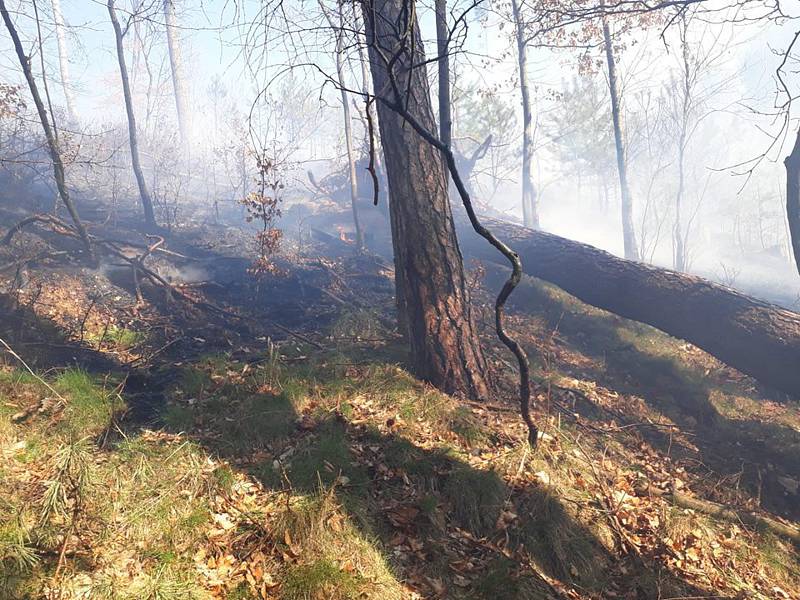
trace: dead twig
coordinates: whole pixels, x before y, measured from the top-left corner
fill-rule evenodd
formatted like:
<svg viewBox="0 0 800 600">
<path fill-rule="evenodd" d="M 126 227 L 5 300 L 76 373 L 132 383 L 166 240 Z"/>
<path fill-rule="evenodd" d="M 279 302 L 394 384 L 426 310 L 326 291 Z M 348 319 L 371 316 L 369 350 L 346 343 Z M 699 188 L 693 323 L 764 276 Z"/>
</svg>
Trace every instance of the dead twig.
<svg viewBox="0 0 800 600">
<path fill-rule="evenodd" d="M 22 364 L 29 373 L 41 383 L 60 400 L 66 404 L 66 399 L 43 379 L 35 373 L 25 361 L 0 337 L 0 345 L 2 345 L 8 353 Z"/>
</svg>

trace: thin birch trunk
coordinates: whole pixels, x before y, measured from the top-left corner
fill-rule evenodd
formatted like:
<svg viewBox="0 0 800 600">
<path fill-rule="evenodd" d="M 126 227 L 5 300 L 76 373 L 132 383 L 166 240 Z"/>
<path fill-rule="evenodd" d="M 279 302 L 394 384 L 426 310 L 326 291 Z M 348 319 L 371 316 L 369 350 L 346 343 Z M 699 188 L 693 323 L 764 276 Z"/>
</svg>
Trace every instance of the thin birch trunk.
<svg viewBox="0 0 800 600">
<path fill-rule="evenodd" d="M 514 21 L 517 47 L 518 69 L 523 116 L 522 182 L 522 196 L 523 222 L 525 226 L 536 229 L 540 227 L 538 211 L 536 204 L 536 192 L 532 176 L 533 150 L 533 119 L 527 71 L 527 45 L 524 35 L 524 29 L 518 0 L 512 0 L 512 10 Z"/>
<path fill-rule="evenodd" d="M 615 59 L 610 31 L 607 20 L 603 19 L 602 24 L 612 110 L 612 119 L 621 196 L 621 210 L 624 250 L 625 258 L 631 260 L 639 260 L 639 254 L 633 222 L 633 200 L 628 181 L 627 172 L 627 163 L 625 153 L 625 145 L 621 123 L 621 106 L 618 88 Z"/>
<path fill-rule="evenodd" d="M 76 115 L 74 97 L 71 86 L 71 81 L 68 58 L 69 52 L 66 37 L 66 28 L 62 13 L 60 0 L 51 0 L 51 4 L 53 13 L 59 58 L 59 65 L 61 80 L 65 101 L 68 116 L 70 120 L 74 120 Z"/>
<path fill-rule="evenodd" d="M 125 59 L 123 43 L 124 34 L 116 15 L 115 0 L 108 0 L 107 7 L 114 31 L 116 42 L 116 49 L 123 90 L 127 119 L 132 166 L 137 183 L 146 226 L 153 229 L 157 228 L 152 202 L 141 167 L 139 155 L 137 131 L 129 79 Z"/>
<path fill-rule="evenodd" d="M 190 128 L 189 123 L 190 115 L 187 101 L 182 59 L 179 41 L 176 34 L 177 30 L 176 24 L 177 18 L 175 12 L 175 0 L 165 0 L 163 5 L 166 29 L 166 33 L 173 86 L 174 97 L 178 122 L 181 145 L 187 152 L 189 147 L 189 136 Z"/>
</svg>

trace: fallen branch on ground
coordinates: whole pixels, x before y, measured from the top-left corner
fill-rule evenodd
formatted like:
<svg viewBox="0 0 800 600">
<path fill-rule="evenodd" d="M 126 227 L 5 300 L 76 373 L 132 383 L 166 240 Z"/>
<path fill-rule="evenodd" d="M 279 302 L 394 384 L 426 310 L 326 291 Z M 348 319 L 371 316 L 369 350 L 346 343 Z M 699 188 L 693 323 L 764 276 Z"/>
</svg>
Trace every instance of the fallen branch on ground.
<svg viewBox="0 0 800 600">
<path fill-rule="evenodd" d="M 777 535 L 791 539 L 796 543 L 800 543 L 800 529 L 767 517 L 746 511 L 729 508 L 724 505 L 694 497 L 674 490 L 670 492 L 662 490 L 644 481 L 636 490 L 639 495 L 649 495 L 663 498 L 682 508 L 691 509 L 716 518 L 734 522 L 739 522 L 765 529 Z"/>
<path fill-rule="evenodd" d="M 141 293 L 139 289 L 138 273 L 142 274 L 155 285 L 164 289 L 170 296 L 174 294 L 187 302 L 210 312 L 241 320 L 257 321 L 261 323 L 267 323 L 295 338 L 319 349 L 324 349 L 322 345 L 272 320 L 262 317 L 255 319 L 243 316 L 205 301 L 193 298 L 178 288 L 174 286 L 154 271 L 144 266 L 143 261 L 151 253 L 162 250 L 163 238 L 152 236 L 157 241 L 145 247 L 145 252 L 135 257 L 128 256 L 121 248 L 119 242 L 90 236 L 91 243 L 103 249 L 110 254 L 124 261 L 134 270 L 134 281 L 137 288 L 137 300 Z M 49 223 L 58 229 L 57 233 L 80 240 L 80 234 L 72 227 L 54 216 L 38 214 L 24 219 L 11 228 L 1 242 L 9 244 L 13 236 L 28 224 L 36 222 L 44 222 Z"/>
</svg>

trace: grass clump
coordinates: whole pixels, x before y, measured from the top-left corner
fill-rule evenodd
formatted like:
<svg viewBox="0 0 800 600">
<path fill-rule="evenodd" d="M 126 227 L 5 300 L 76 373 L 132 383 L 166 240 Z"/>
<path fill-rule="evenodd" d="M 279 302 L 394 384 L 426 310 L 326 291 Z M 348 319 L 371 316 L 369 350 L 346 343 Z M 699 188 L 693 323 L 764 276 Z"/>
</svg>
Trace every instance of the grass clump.
<svg viewBox="0 0 800 600">
<path fill-rule="evenodd" d="M 171 402 L 165 406 L 160 416 L 163 423 L 169 430 L 177 432 L 183 432 L 190 431 L 194 425 L 195 421 L 195 412 L 187 405 Z"/>
<path fill-rule="evenodd" d="M 344 425 L 334 420 L 320 426 L 318 433 L 310 439 L 307 445 L 299 450 L 292 459 L 287 471 L 289 479 L 294 487 L 313 492 L 319 485 L 330 486 L 338 483 L 353 489 L 364 488 L 368 480 L 363 468 L 354 463 Z"/>
<path fill-rule="evenodd" d="M 605 561 L 600 549 L 593 543 L 595 535 L 568 512 L 556 494 L 552 490 L 537 489 L 521 500 L 517 512 L 526 516 L 522 521 L 518 536 L 543 571 L 553 577 L 566 581 L 574 581 L 594 588 L 602 581 Z"/>
<path fill-rule="evenodd" d="M 450 430 L 457 435 L 460 440 L 469 446 L 479 445 L 486 442 L 489 436 L 483 424 L 472 413 L 467 407 L 456 407 L 450 414 L 448 418 Z"/>
<path fill-rule="evenodd" d="M 300 559 L 285 570 L 280 596 L 288 600 L 326 598 L 343 600 L 380 597 L 386 600 L 398 600 L 405 597 L 402 587 L 394 576 L 379 549 L 379 543 L 367 537 L 353 525 L 336 499 L 335 488 L 320 488 L 317 492 L 299 497 L 279 515 L 275 527 L 275 537 L 286 552 Z"/>
<path fill-rule="evenodd" d="M 438 489 L 439 475 L 447 471 L 454 459 L 454 454 L 450 448 L 445 447 L 432 450 L 425 450 L 418 447 L 406 439 L 398 437 L 389 441 L 384 448 L 384 455 L 386 463 L 390 468 L 402 471 L 413 479 L 425 489 Z"/>
<path fill-rule="evenodd" d="M 508 495 L 508 491 L 502 479 L 493 471 L 483 471 L 465 467 L 457 467 L 448 477 L 443 489 L 443 494 L 449 501 L 453 510 L 453 517 L 465 528 L 479 536 L 484 536 L 493 531 L 501 510 Z"/>
<path fill-rule="evenodd" d="M 349 600 L 363 597 L 360 592 L 360 586 L 357 577 L 350 573 L 343 570 L 332 561 L 327 559 L 322 559 L 309 564 L 301 565 L 294 567 L 288 571 L 282 589 L 281 597 L 287 600 L 313 600 L 319 598 L 325 598 L 331 600 Z"/>
<path fill-rule="evenodd" d="M 99 348 L 104 347 L 119 351 L 129 350 L 143 343 L 147 340 L 147 335 L 143 332 L 136 331 L 122 326 L 115 325 L 111 325 L 104 330 L 92 332 L 86 332 L 83 339 Z"/>
<path fill-rule="evenodd" d="M 68 369 L 59 375 L 54 382 L 54 388 L 67 398 L 64 414 L 65 419 L 60 423 L 60 428 L 63 432 L 75 437 L 79 437 L 98 433 L 103 430 L 109 425 L 114 414 L 124 408 L 124 403 L 115 391 L 107 389 L 105 382 L 101 382 L 81 369 Z"/>
<path fill-rule="evenodd" d="M 496 600 L 500 598 L 507 600 L 547 600 L 553 597 L 549 586 L 543 582 L 529 574 L 520 574 L 520 565 L 516 562 L 506 558 L 500 558 L 494 560 L 485 567 L 484 574 L 477 582 L 475 586 L 475 592 L 471 597 L 477 600 Z"/>
</svg>

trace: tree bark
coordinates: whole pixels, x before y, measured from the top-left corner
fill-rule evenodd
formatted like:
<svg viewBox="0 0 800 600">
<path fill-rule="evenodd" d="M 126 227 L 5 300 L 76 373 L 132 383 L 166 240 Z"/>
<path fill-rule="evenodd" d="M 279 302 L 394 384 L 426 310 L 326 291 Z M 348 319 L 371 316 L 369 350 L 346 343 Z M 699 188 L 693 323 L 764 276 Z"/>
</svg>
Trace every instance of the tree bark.
<svg viewBox="0 0 800 600">
<path fill-rule="evenodd" d="M 621 106 L 617 82 L 616 67 L 611 35 L 607 21 L 604 18 L 602 23 L 612 111 L 612 119 L 621 196 L 621 209 L 624 251 L 625 258 L 632 260 L 639 260 L 638 248 L 633 223 L 633 201 L 628 182 L 624 139 L 621 124 Z"/>
<path fill-rule="evenodd" d="M 487 225 L 512 244 L 521 257 L 526 274 L 551 282 L 585 302 L 623 317 L 651 325 L 674 337 L 688 341 L 742 372 L 752 376 L 769 386 L 800 398 L 800 315 L 697 277 L 622 259 L 591 246 L 539 231 L 533 231 L 505 222 L 487 220 Z M 488 261 L 496 261 L 496 255 L 467 225 L 459 223 L 459 237 L 466 255 Z"/>
<path fill-rule="evenodd" d="M 395 111 L 384 102 L 379 102 L 377 110 L 391 197 L 390 213 L 393 235 L 394 259 L 399 292 L 404 296 L 412 364 L 417 375 L 448 393 L 470 397 L 487 398 L 490 390 L 488 369 L 480 345 L 465 283 L 462 259 L 457 240 L 447 189 L 447 183 L 440 152 L 426 141 Z M 413 3 L 408 0 L 362 0 L 372 76 L 376 93 L 386 95 L 394 92 L 393 83 L 397 84 L 398 102 L 428 131 L 436 131 L 425 64 L 424 50 Z"/>
<path fill-rule="evenodd" d="M 44 133 L 53 166 L 54 176 L 59 196 L 67 209 L 89 257 L 93 258 L 92 246 L 87 232 L 69 195 L 66 185 L 64 166 L 56 138 L 32 72 L 29 58 L 25 55 L 23 47 L 5 4 L 5 0 L 0 0 L 0 13 L 12 40 L 18 60 L 22 69 L 37 111 Z"/>
<path fill-rule="evenodd" d="M 784 162 L 787 174 L 786 191 L 786 209 L 792 248 L 796 267 L 800 274 L 800 131 L 799 129 L 793 149 Z"/>
<path fill-rule="evenodd" d="M 536 197 L 536 192 L 532 176 L 533 148 L 533 134 L 532 111 L 527 71 L 527 43 L 525 39 L 522 17 L 518 0 L 512 0 L 512 12 L 514 20 L 516 42 L 517 46 L 518 69 L 523 117 L 522 180 L 522 198 L 523 222 L 526 227 L 538 229 L 540 225 Z"/>
<path fill-rule="evenodd" d="M 179 131 L 181 145 L 186 152 L 189 148 L 189 134 L 190 130 L 189 121 L 190 115 L 186 96 L 185 79 L 183 73 L 183 66 L 179 41 L 176 34 L 177 30 L 176 25 L 175 0 L 164 0 L 163 6 L 169 57 Z"/>
<path fill-rule="evenodd" d="M 69 119 L 74 121 L 75 117 L 74 99 L 71 87 L 71 79 L 69 70 L 68 53 L 68 49 L 65 31 L 66 29 L 61 8 L 60 0 L 51 0 L 58 49 L 60 74 L 67 112 Z"/>
<path fill-rule="evenodd" d="M 141 167 L 139 155 L 136 123 L 130 86 L 124 53 L 123 40 L 123 33 L 115 12 L 115 0 L 108 0 L 107 7 L 114 31 L 116 42 L 116 49 L 126 110 L 132 166 L 137 183 L 146 226 L 152 229 L 157 228 L 152 202 Z"/>
</svg>

